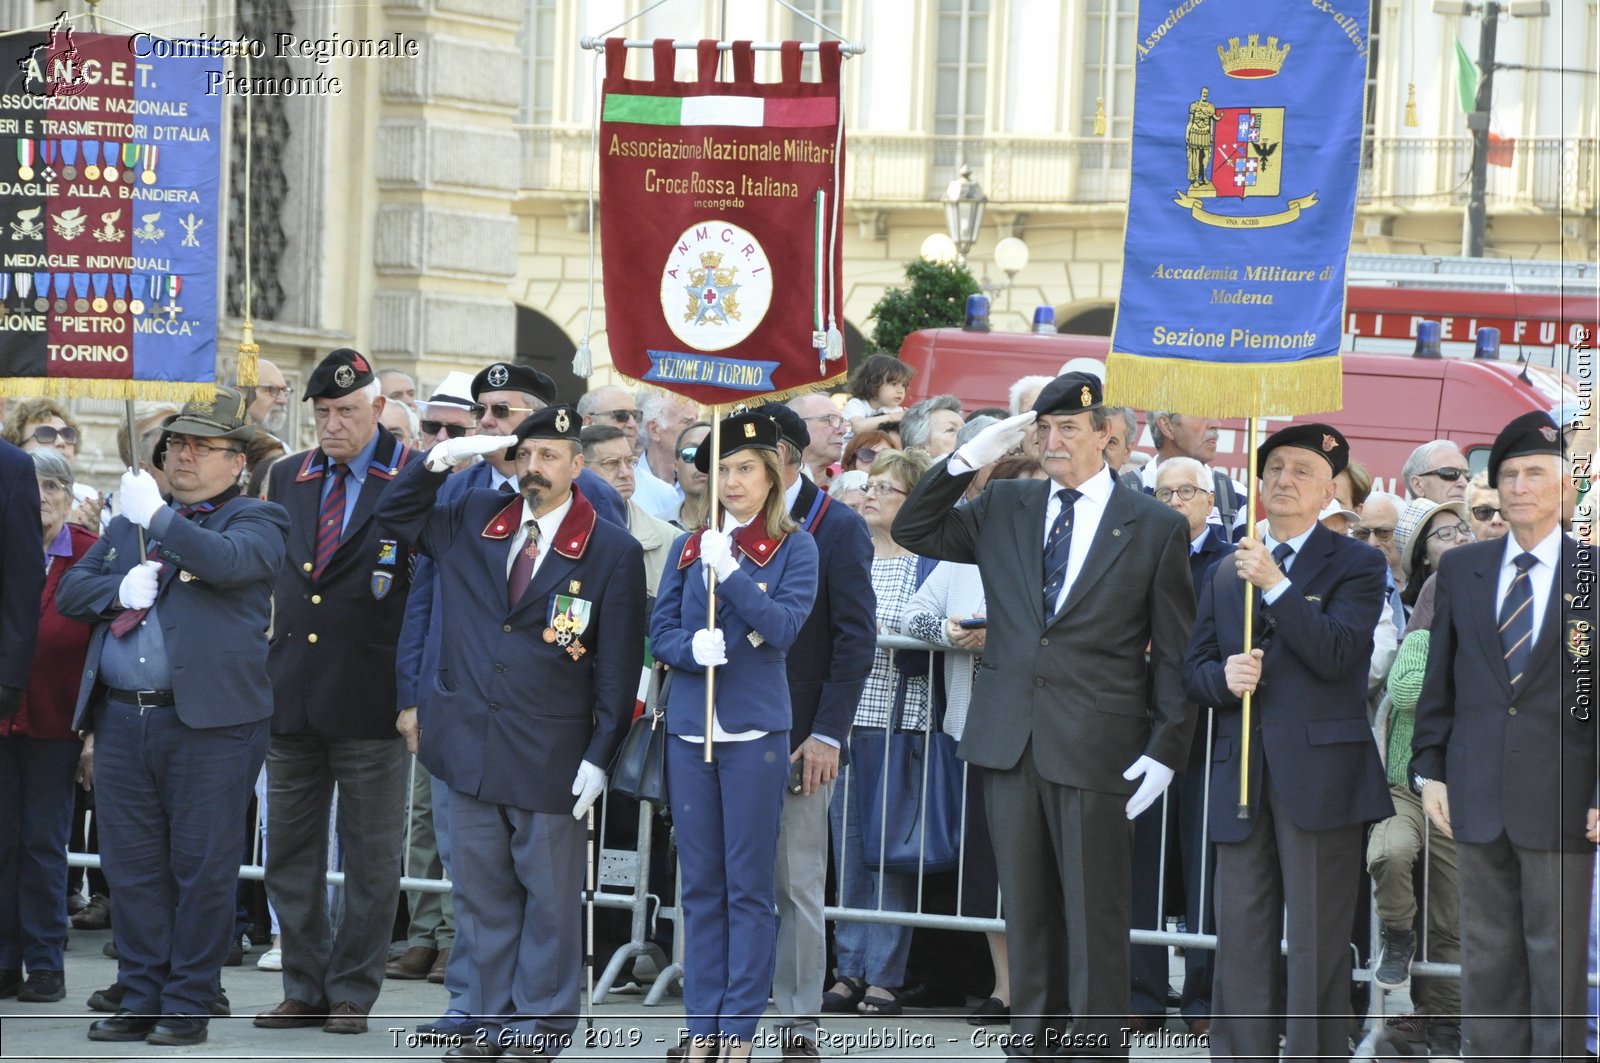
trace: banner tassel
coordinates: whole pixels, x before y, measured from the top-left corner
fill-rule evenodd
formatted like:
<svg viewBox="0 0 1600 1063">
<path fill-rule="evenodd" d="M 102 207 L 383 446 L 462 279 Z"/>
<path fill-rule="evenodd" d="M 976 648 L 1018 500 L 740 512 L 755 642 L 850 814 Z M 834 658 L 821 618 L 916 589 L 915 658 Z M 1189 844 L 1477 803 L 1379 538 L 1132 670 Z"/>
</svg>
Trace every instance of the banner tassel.
<svg viewBox="0 0 1600 1063">
<path fill-rule="evenodd" d="M 1094 136 L 1105 136 L 1107 132 L 1107 123 L 1103 97 L 1097 97 L 1096 111 L 1094 118 Z"/>
<path fill-rule="evenodd" d="M 240 342 L 238 346 L 239 355 L 236 376 L 239 386 L 255 387 L 258 383 L 258 365 L 260 346 L 253 339 L 253 322 L 247 318 L 242 325 Z"/>
<path fill-rule="evenodd" d="M 1409 83 L 1408 88 L 1408 94 L 1404 112 L 1404 126 L 1413 128 L 1421 126 L 1417 109 L 1414 83 Z"/>
<path fill-rule="evenodd" d="M 1342 407 L 1342 360 L 1335 355 L 1307 358 L 1290 362 L 1210 362 L 1193 359 L 1151 357 L 1113 351 L 1107 356 L 1106 402 L 1148 409 L 1178 409 L 1200 417 L 1278 416 L 1337 411 Z"/>
</svg>

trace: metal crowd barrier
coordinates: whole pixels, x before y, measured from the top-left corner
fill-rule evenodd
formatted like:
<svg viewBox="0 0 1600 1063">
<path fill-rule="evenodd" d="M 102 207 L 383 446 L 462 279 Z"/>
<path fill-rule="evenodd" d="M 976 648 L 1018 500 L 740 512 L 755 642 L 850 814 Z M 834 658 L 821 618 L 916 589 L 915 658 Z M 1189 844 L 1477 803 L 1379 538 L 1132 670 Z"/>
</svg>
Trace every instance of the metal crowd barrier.
<svg viewBox="0 0 1600 1063">
<path fill-rule="evenodd" d="M 680 924 L 681 911 L 648 891 L 654 806 L 640 802 L 635 847 L 627 849 L 600 849 L 595 905 L 630 912 L 630 940 L 613 952 L 595 982 L 593 1003 L 603 1003 L 630 959 L 648 955 L 660 970 L 643 1003 L 656 1006 L 683 978 L 683 934 L 675 933 L 671 961 L 652 938 L 656 919 Z M 996 893 L 993 917 L 976 917 L 924 910 L 925 875 L 920 869 L 916 877 L 915 902 L 909 911 L 883 907 L 883 839 L 880 835 L 877 902 L 871 907 L 824 906 L 824 915 L 828 920 L 932 928 L 978 933 L 1004 932 L 1002 898 Z M 1203 882 L 1200 903 L 1201 925 L 1184 930 L 1132 929 L 1131 944 L 1216 950 L 1218 936 L 1203 922 L 1207 908 Z M 1419 860 L 1424 878 L 1419 919 L 1423 927 L 1418 958 L 1412 965 L 1412 974 L 1438 978 L 1460 978 L 1460 965 L 1428 961 L 1427 877 L 1430 848 L 1426 840 Z M 1387 993 L 1372 992 L 1365 1036 L 1355 1055 L 1358 1060 L 1371 1059 L 1383 1028 Z M 966 653 L 901 635 L 879 634 L 878 646 L 894 653 L 929 652 L 931 669 L 939 666 L 935 653 Z M 420 878 L 405 874 L 399 881 L 402 892 L 446 893 L 452 888 L 448 878 Z M 265 876 L 261 856 L 262 823 L 259 808 L 253 845 L 254 863 L 240 866 L 240 879 L 260 880 Z M 963 820 L 958 857 L 955 908 L 959 913 L 965 900 L 966 825 Z M 1166 849 L 1163 845 L 1157 894 L 1157 926 L 1166 925 Z M 98 854 L 68 853 L 69 866 L 99 867 Z M 1352 962 L 1351 982 L 1371 982 L 1371 968 Z M 852 769 L 846 766 L 835 786 L 845 788 L 846 817 L 848 813 L 848 788 L 853 785 Z M 1202 851 L 1210 851 L 1208 784 L 1202 840 Z M 1380 922 L 1373 911 L 1370 955 L 1377 958 Z M 601 799 L 601 839 L 610 809 L 609 792 Z M 326 883 L 335 888 L 343 886 L 343 872 L 329 869 Z M 1170 790 L 1161 797 L 1164 838 L 1171 798 Z M 1214 711 L 1207 708 L 1204 723 L 1209 736 L 1215 729 Z M 971 773 L 962 765 L 963 811 Z M 410 837 L 411 805 L 408 792 L 406 839 Z M 1590 972 L 1589 985 L 1600 985 L 1600 975 Z M 922 857 L 926 855 L 926 837 L 921 839 Z M 1209 782 L 1210 757 L 1205 758 Z M 1427 826 L 1428 838 L 1435 828 Z"/>
</svg>

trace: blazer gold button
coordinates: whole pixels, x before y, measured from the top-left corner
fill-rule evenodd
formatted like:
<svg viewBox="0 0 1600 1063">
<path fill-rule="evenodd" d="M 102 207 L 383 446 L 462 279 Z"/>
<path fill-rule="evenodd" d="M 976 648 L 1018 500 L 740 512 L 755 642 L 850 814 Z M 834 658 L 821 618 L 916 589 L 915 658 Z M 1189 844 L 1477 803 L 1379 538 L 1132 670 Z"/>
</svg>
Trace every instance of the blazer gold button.
<svg viewBox="0 0 1600 1063">
<path fill-rule="evenodd" d="M 320 595 L 312 595 L 310 600 L 312 604 L 321 604 L 322 599 Z"/>
<path fill-rule="evenodd" d="M 307 572 L 311 572 L 313 568 L 312 562 L 307 562 L 303 564 L 303 571 Z"/>
<path fill-rule="evenodd" d="M 1049 646 L 1049 641 L 1047 637 L 1040 638 L 1040 646 Z"/>
<path fill-rule="evenodd" d="M 307 642 L 313 644 L 314 644 L 318 641 L 318 637 L 315 633 L 307 634 Z"/>
<path fill-rule="evenodd" d="M 512 625 L 504 625 L 502 629 L 504 633 L 510 633 L 512 630 Z"/>
<path fill-rule="evenodd" d="M 1514 705 L 1508 709 L 1508 715 L 1515 716 L 1517 713 L 1517 709 Z"/>
</svg>

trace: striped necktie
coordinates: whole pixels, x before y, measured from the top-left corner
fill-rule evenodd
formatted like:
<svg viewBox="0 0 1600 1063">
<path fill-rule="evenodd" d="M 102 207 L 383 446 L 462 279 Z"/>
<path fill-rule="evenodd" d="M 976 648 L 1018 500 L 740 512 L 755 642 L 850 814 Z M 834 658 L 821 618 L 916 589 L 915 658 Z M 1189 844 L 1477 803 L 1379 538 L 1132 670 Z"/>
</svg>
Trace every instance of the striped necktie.
<svg viewBox="0 0 1600 1063">
<path fill-rule="evenodd" d="M 1074 489 L 1062 488 L 1055 493 L 1061 504 L 1059 512 L 1045 542 L 1043 564 L 1045 579 L 1043 594 L 1043 604 L 1044 616 L 1047 621 L 1055 614 L 1057 601 L 1065 584 L 1066 570 L 1069 558 L 1072 529 L 1072 515 L 1075 502 L 1082 497 L 1082 493 Z"/>
<path fill-rule="evenodd" d="M 313 578 L 320 579 L 336 551 L 342 536 L 345 512 L 346 494 L 346 482 L 349 472 L 348 466 L 342 462 L 332 466 L 332 484 L 320 510 L 315 547 Z"/>
<path fill-rule="evenodd" d="M 1513 559 L 1517 572 L 1507 590 L 1499 611 L 1499 632 L 1509 680 L 1514 691 L 1525 672 L 1531 657 L 1533 629 L 1533 598 L 1529 571 L 1537 560 L 1533 554 L 1525 552 Z"/>
</svg>

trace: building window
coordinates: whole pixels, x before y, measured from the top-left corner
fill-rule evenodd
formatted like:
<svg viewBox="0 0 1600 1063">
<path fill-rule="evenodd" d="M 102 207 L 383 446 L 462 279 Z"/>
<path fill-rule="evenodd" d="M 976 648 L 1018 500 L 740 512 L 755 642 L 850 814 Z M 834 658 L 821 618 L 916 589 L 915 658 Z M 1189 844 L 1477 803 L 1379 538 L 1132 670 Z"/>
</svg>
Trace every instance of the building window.
<svg viewBox="0 0 1600 1063">
<path fill-rule="evenodd" d="M 939 0 L 936 44 L 933 130 L 935 141 L 931 186 L 934 196 L 941 195 L 963 161 L 981 168 L 985 124 L 990 15 L 990 0 Z"/>
<path fill-rule="evenodd" d="M 230 186 L 227 258 L 226 313 L 237 318 L 244 315 L 244 283 L 247 256 L 251 269 L 251 314 L 255 320 L 278 320 L 287 296 L 279 275 L 280 264 L 285 260 L 289 237 L 284 223 L 289 184 L 285 166 L 292 133 L 284 96 L 261 95 L 250 97 L 250 122 L 246 124 L 245 96 L 231 96 Z M 239 37 L 254 40 L 270 40 L 276 32 L 294 32 L 295 16 L 286 0 L 241 0 L 237 23 Z M 287 80 L 295 74 L 286 59 L 267 48 L 264 57 L 249 61 L 250 77 Z M 247 136 L 250 142 L 251 160 L 249 185 L 251 210 L 248 248 L 244 220 L 245 150 Z"/>
<path fill-rule="evenodd" d="M 1087 0 L 1084 23 L 1082 77 L 1079 105 L 1080 115 L 1078 134 L 1085 137 L 1093 136 L 1097 101 L 1103 98 L 1107 122 L 1107 134 L 1113 139 L 1130 137 L 1133 107 L 1133 68 L 1136 10 L 1132 0 Z M 1109 79 L 1102 59 L 1102 39 L 1105 62 L 1111 66 Z"/>
<path fill-rule="evenodd" d="M 791 0 L 792 5 L 835 32 L 843 33 L 843 0 Z M 787 39 L 808 43 L 818 43 L 836 38 L 820 29 L 812 22 L 798 14 L 790 12 Z M 820 80 L 815 53 L 807 53 L 803 58 L 801 78 L 806 81 Z"/>
<path fill-rule="evenodd" d="M 547 126 L 553 123 L 556 50 L 556 14 L 557 0 L 526 0 L 526 15 L 521 32 L 523 36 L 523 52 L 527 59 L 520 120 L 524 125 Z"/>
</svg>

